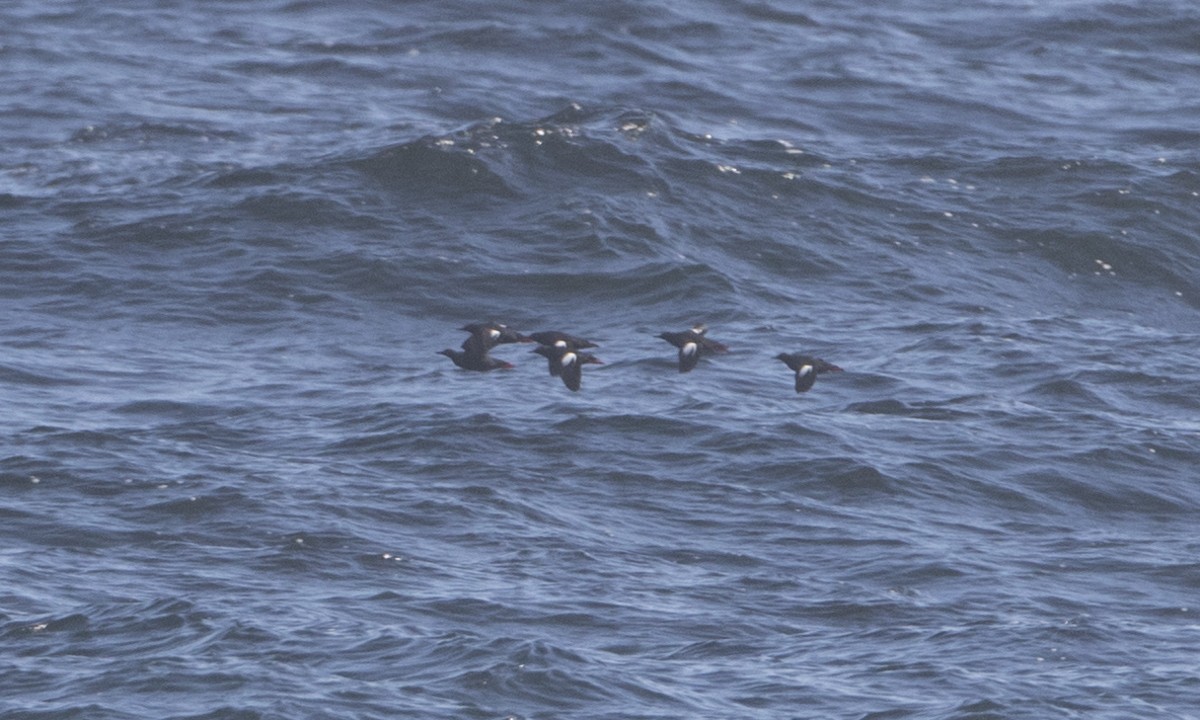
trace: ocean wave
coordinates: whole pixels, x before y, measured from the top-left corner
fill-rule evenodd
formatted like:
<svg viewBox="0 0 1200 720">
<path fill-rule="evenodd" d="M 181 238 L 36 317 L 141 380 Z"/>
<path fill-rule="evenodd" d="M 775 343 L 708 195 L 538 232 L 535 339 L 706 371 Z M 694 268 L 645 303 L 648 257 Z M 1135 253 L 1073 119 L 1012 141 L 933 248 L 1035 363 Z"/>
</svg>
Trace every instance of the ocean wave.
<svg viewBox="0 0 1200 720">
<path fill-rule="evenodd" d="M 119 3 L 51 10 L 0 4 L 9 105 L 1 110 L 0 387 L 8 430 L 1 434 L 0 636 L 10 648 L 0 715 L 54 718 L 498 717 L 780 717 L 942 717 L 1185 714 L 1193 709 L 1195 467 L 1200 456 L 1198 170 L 1194 141 L 1192 8 L 1173 0 L 1135 7 L 1073 3 L 1015 13 L 1005 4 L 790 7 L 751 0 L 720 7 L 646 2 L 544 8 L 521 2 L 339 5 L 279 0 L 221 13 L 164 3 L 152 13 Z M 466 322 L 578 333 L 601 343 L 579 393 L 567 390 L 525 344 L 492 349 L 514 369 L 467 373 L 435 353 L 462 344 Z M 730 349 L 685 374 L 659 333 L 699 322 Z M 844 368 L 798 394 L 777 352 L 812 352 Z"/>
</svg>

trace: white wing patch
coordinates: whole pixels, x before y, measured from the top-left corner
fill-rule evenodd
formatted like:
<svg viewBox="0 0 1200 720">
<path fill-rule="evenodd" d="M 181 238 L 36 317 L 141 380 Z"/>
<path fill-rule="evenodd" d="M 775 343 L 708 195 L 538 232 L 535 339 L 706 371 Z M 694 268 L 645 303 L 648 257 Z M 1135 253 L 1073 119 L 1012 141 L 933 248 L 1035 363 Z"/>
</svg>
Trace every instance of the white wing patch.
<svg viewBox="0 0 1200 720">
<path fill-rule="evenodd" d="M 575 353 L 568 352 L 563 355 L 560 360 L 562 367 L 568 367 L 574 364 L 577 358 Z"/>
<path fill-rule="evenodd" d="M 797 374 L 800 377 L 805 377 L 813 372 L 813 366 L 809 364 L 805 364 L 798 369 Z"/>
<path fill-rule="evenodd" d="M 687 342 L 681 349 L 682 355 L 689 357 L 695 354 L 698 350 L 698 345 L 694 342 Z"/>
</svg>

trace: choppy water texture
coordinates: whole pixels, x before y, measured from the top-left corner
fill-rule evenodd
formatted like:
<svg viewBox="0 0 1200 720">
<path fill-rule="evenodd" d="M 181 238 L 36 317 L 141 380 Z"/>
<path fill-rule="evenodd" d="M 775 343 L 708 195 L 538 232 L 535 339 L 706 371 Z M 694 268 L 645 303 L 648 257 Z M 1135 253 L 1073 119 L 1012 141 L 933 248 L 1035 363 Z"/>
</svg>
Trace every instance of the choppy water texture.
<svg viewBox="0 0 1200 720">
<path fill-rule="evenodd" d="M 0 369 L 0 717 L 14 719 L 635 718 L 1199 718 L 1200 464 L 1200 11 L 1193 2 L 895 2 L 331 3 L 17 2 L 0 5 Z M 601 342 L 579 393 L 569 393 L 523 345 L 495 349 L 515 370 L 465 373 L 434 353 L 462 342 L 461 324 L 485 319 L 578 333 Z M 660 333 L 699 321 L 732 350 L 681 376 Z M 846 369 L 798 396 L 777 352 L 809 351 Z"/>
</svg>

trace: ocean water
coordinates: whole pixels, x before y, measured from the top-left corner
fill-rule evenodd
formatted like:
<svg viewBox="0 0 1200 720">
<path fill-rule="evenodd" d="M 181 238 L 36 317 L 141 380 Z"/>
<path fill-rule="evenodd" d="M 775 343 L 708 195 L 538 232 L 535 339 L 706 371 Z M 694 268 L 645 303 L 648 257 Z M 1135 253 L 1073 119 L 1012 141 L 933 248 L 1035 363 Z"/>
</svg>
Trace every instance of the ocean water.
<svg viewBox="0 0 1200 720">
<path fill-rule="evenodd" d="M 231 2 L 14 0 L 0 5 L 0 651 L 0 719 L 51 720 L 375 718 L 586 719 L 714 718 L 990 719 L 1200 718 L 1200 9 L 1192 2 L 783 2 Z M 599 342 L 579 393 L 569 392 L 523 344 L 492 351 L 517 367 L 485 374 L 459 370 L 436 351 L 461 343 L 463 323 L 497 319 L 521 331 L 566 330 Z M 660 333 L 698 323 L 731 349 L 682 375 Z M 798 395 L 777 352 L 811 352 L 845 368 Z"/>
</svg>

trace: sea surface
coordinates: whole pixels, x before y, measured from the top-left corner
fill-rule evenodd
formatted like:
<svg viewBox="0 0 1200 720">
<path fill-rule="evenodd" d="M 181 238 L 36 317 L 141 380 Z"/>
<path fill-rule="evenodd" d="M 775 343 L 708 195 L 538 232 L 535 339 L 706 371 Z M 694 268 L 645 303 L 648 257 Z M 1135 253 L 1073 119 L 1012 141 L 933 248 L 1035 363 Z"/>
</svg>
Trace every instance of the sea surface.
<svg viewBox="0 0 1200 720">
<path fill-rule="evenodd" d="M 584 719 L 1110 720 L 1200 719 L 1200 6 L 1190 0 L 1094 1 L 619 0 L 615 2 L 11 0 L 0 4 L 0 716 L 3 720 Z M 600 344 L 575 394 L 523 343 L 492 350 L 515 369 L 465 372 L 436 353 L 464 341 L 463 324 L 485 321 L 579 334 Z M 731 349 L 683 375 L 661 333 L 697 324 Z M 806 352 L 843 367 L 798 395 L 779 352 Z"/>
</svg>

